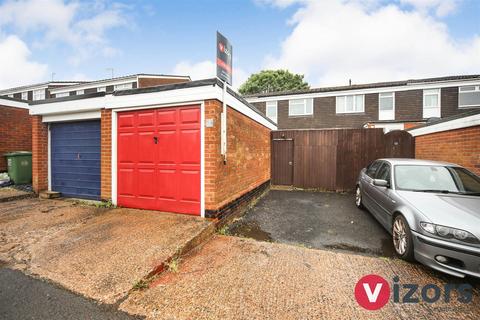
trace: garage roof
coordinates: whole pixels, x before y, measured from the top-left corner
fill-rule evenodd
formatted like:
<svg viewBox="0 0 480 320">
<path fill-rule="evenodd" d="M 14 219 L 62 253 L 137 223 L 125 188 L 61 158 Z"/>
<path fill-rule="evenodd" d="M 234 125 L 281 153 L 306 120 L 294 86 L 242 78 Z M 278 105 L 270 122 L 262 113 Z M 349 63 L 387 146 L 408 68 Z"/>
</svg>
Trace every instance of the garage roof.
<svg viewBox="0 0 480 320">
<path fill-rule="evenodd" d="M 197 102 L 210 99 L 216 99 L 222 102 L 223 90 L 223 82 L 215 78 L 150 87 L 116 91 L 111 94 L 103 92 L 57 98 L 53 98 L 37 101 L 33 101 L 29 103 L 31 107 L 30 113 L 33 115 L 43 115 L 77 113 L 103 109 L 104 108 L 113 109 L 165 104 L 184 103 L 195 101 Z M 227 105 L 241 112 L 254 120 L 271 129 L 276 129 L 276 124 L 260 112 L 259 110 L 249 103 L 233 90 L 227 87 L 227 94 L 225 98 Z"/>
</svg>

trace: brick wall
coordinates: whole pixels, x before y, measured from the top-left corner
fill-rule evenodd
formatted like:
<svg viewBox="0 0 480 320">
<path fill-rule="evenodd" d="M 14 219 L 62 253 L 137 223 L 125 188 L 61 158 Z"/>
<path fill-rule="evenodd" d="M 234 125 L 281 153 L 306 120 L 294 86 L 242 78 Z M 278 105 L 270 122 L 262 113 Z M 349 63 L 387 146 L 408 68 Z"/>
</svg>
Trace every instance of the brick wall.
<svg viewBox="0 0 480 320">
<path fill-rule="evenodd" d="M 441 132 L 425 135 L 415 137 L 415 156 L 419 159 L 424 159 L 450 162 L 458 164 L 465 167 L 480 176 L 480 125 L 475 127 L 465 128 Z"/>
<path fill-rule="evenodd" d="M 143 77 L 138 79 L 138 87 L 141 88 L 156 86 L 168 84 L 178 83 L 189 82 L 189 80 L 187 79 L 175 79 L 155 78 L 143 78 Z"/>
<path fill-rule="evenodd" d="M 225 166 L 220 153 L 220 116 L 222 109 L 222 103 L 217 100 L 207 100 L 205 104 L 205 119 L 214 119 L 214 126 L 205 130 L 205 202 L 207 210 L 216 210 L 259 186 L 270 179 L 270 130 L 231 108 L 228 108 L 227 127 L 228 142 L 227 149 L 227 162 Z"/>
<path fill-rule="evenodd" d="M 31 151 L 32 147 L 31 118 L 28 109 L 0 106 L 0 152 L 0 172 L 8 170 L 4 154 L 5 153 L 13 151 Z"/>
<path fill-rule="evenodd" d="M 112 152 L 111 143 L 111 118 L 112 114 L 111 110 L 103 109 L 101 111 L 101 199 L 108 200 L 112 198 L 111 189 L 111 150 Z"/>
<path fill-rule="evenodd" d="M 34 191 L 38 193 L 39 192 L 48 189 L 48 128 L 47 124 L 43 123 L 41 116 L 32 116 L 32 183 Z"/>
</svg>

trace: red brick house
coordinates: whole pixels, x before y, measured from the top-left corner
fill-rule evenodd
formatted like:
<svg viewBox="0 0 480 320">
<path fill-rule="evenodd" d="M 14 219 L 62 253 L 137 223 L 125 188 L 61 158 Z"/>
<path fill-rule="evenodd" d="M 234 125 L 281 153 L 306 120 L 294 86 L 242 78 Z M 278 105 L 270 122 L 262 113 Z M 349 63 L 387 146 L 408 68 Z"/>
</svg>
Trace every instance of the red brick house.
<svg viewBox="0 0 480 320">
<path fill-rule="evenodd" d="M 276 125 L 249 104 L 231 89 L 223 90 L 223 84 L 216 79 L 204 80 L 119 91 L 111 93 L 100 92 L 78 96 L 64 97 L 31 103 L 33 155 L 33 187 L 35 191 L 49 190 L 58 191 L 67 196 L 80 198 L 109 200 L 121 206 L 194 214 L 209 217 L 225 215 L 266 188 L 270 179 L 270 131 L 276 129 Z M 223 102 L 226 110 L 226 132 L 222 130 L 222 120 Z M 226 141 L 226 154 L 222 155 L 222 145 Z"/>
<path fill-rule="evenodd" d="M 7 165 L 4 156 L 5 153 L 15 151 L 32 151 L 31 117 L 30 117 L 27 103 L 15 99 L 2 97 L 0 100 L 0 163 L 0 172 L 7 170 Z"/>
<path fill-rule="evenodd" d="M 425 159 L 450 162 L 458 164 L 470 170 L 480 176 L 480 110 L 473 110 L 469 112 L 458 116 L 451 117 L 416 128 L 408 130 L 415 138 L 415 157 L 421 159 Z"/>
</svg>

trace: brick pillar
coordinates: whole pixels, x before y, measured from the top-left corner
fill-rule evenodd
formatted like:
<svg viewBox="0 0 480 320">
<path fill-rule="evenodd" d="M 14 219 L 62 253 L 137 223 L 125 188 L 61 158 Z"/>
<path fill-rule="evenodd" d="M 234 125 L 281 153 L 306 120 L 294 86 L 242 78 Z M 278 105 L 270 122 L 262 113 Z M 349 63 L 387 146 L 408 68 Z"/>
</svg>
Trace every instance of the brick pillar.
<svg viewBox="0 0 480 320">
<path fill-rule="evenodd" d="M 112 198 L 111 183 L 111 151 L 112 153 L 111 144 L 111 132 L 112 114 L 111 110 L 103 109 L 101 111 L 101 199 L 105 200 L 109 200 Z"/>
<path fill-rule="evenodd" d="M 38 193 L 41 191 L 48 189 L 48 128 L 47 124 L 43 123 L 41 116 L 32 116 L 32 185 L 35 192 Z"/>
</svg>

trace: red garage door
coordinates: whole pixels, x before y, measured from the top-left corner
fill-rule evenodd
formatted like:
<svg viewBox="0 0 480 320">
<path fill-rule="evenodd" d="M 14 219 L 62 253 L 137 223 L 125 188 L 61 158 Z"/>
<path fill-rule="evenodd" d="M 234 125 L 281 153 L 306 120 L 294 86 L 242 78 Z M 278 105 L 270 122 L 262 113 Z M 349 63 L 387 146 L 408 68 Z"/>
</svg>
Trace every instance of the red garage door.
<svg viewBox="0 0 480 320">
<path fill-rule="evenodd" d="M 200 176 L 200 145 L 201 141 L 200 126 L 200 106 L 190 107 L 164 108 L 118 113 L 118 123 L 117 188 L 118 192 L 117 199 L 120 206 L 193 214 L 200 214 L 201 181 Z"/>
</svg>

